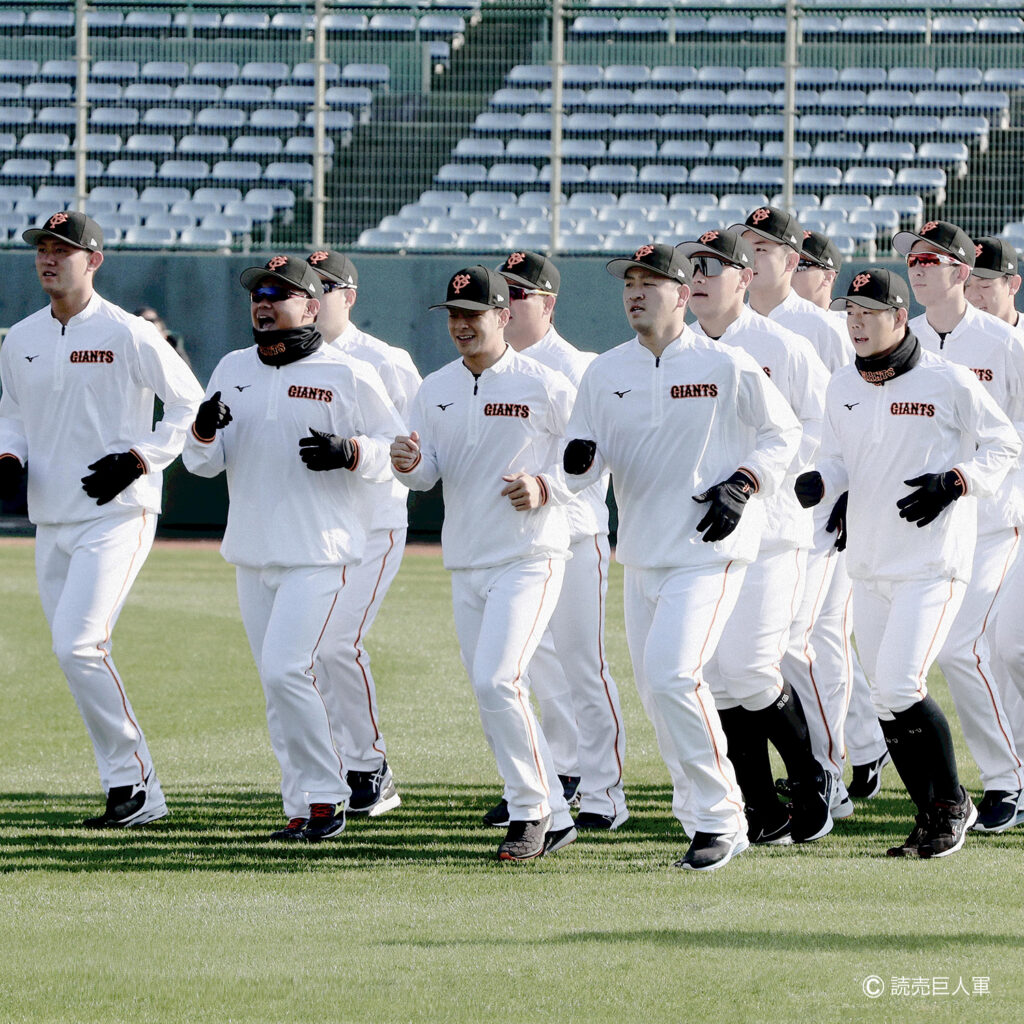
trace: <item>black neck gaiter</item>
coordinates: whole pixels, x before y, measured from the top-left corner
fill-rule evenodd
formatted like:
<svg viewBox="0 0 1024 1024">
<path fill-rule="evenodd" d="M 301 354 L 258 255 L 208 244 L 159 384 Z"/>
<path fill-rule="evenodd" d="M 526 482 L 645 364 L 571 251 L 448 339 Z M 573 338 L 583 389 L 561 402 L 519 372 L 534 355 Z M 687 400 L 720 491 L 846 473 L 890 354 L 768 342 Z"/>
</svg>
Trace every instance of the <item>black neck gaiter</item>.
<svg viewBox="0 0 1024 1024">
<path fill-rule="evenodd" d="M 885 355 L 863 358 L 858 355 L 855 359 L 856 368 L 864 380 L 879 387 L 912 369 L 920 359 L 920 342 L 908 328 L 903 339 L 894 349 Z"/>
<path fill-rule="evenodd" d="M 267 365 L 278 367 L 286 365 L 306 357 L 321 347 L 323 339 L 314 323 L 300 327 L 282 330 L 268 331 L 252 330 L 260 361 Z"/>
</svg>

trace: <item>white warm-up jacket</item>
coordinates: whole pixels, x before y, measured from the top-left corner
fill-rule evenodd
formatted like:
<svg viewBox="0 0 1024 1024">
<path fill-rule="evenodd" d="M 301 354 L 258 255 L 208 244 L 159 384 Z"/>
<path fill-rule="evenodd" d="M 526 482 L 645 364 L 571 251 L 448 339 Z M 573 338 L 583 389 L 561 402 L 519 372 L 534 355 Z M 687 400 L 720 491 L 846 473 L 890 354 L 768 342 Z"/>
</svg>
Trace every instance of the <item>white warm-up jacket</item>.
<svg viewBox="0 0 1024 1024">
<path fill-rule="evenodd" d="M 361 559 L 374 491 L 365 484 L 384 481 L 390 475 L 389 444 L 405 427 L 377 377 L 324 345 L 306 358 L 277 368 L 263 364 L 254 346 L 225 355 L 214 371 L 206 395 L 221 392 L 221 399 L 230 409 L 233 419 L 207 443 L 190 430 L 182 458 L 187 468 L 198 476 L 213 477 L 226 470 L 230 503 L 221 553 L 228 562 L 251 568 L 353 564 Z M 300 459 L 299 441 L 313 429 L 355 439 L 360 453 L 352 470 L 310 471 Z"/>
<path fill-rule="evenodd" d="M 853 346 L 844 327 L 833 313 L 823 309 L 791 290 L 785 299 L 766 315 L 769 319 L 808 339 L 830 373 L 852 362 L 854 355 Z"/>
<path fill-rule="evenodd" d="M 969 582 L 977 533 L 977 500 L 993 496 L 1021 452 L 1021 442 L 1016 430 L 970 371 L 923 350 L 917 366 L 880 386 L 866 382 L 853 365 L 835 372 L 827 389 L 824 437 L 817 466 L 826 487 L 823 502 L 830 507 L 844 490 L 849 490 L 847 521 L 847 566 L 851 578 L 889 581 L 955 578 Z M 897 501 L 916 490 L 904 482 L 926 473 L 942 473 L 956 468 L 963 475 L 968 491 L 924 528 L 899 517 Z"/>
<path fill-rule="evenodd" d="M 584 488 L 606 471 L 611 471 L 620 515 L 616 558 L 634 568 L 659 568 L 753 561 L 758 552 L 764 523 L 764 499 L 778 491 L 802 439 L 799 422 L 778 389 L 749 355 L 734 346 L 697 338 L 689 327 L 657 357 L 636 338 L 596 357 L 584 375 L 568 429 L 568 437 L 593 440 L 597 446 L 594 462 L 585 475 L 567 478 L 573 488 Z M 742 468 L 757 480 L 759 492 L 747 503 L 735 532 L 720 541 L 706 544 L 695 528 L 709 507 L 691 499 Z"/>
<path fill-rule="evenodd" d="M 12 326 L 0 350 L 0 454 L 9 453 L 28 465 L 28 506 L 30 519 L 37 524 L 75 523 L 123 513 L 132 507 L 157 513 L 161 510 L 162 472 L 181 451 L 203 390 L 184 361 L 151 324 L 93 293 L 86 307 L 63 326 L 47 306 Z M 84 492 L 80 480 L 89 473 L 87 466 L 105 456 L 131 450 L 139 456 L 148 470 L 110 502 L 101 507 Z M 164 407 L 162 419 L 153 427 L 154 395 L 160 398 Z"/>
</svg>

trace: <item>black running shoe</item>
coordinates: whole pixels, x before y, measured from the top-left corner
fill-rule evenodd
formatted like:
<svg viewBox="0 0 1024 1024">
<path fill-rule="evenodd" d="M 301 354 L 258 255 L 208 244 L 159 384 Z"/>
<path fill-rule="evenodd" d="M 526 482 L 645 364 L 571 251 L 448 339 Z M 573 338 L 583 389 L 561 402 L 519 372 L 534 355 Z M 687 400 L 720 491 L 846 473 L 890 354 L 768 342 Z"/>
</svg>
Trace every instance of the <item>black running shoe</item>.
<svg viewBox="0 0 1024 1024">
<path fill-rule="evenodd" d="M 977 819 L 972 827 L 972 831 L 988 833 L 999 833 L 1015 826 L 1018 822 L 1018 811 L 1021 804 L 1022 790 L 1010 791 L 993 790 L 984 792 L 981 802 L 977 806 Z"/>
<path fill-rule="evenodd" d="M 391 771 L 385 759 L 376 769 L 368 771 L 353 770 L 346 773 L 346 779 L 352 791 L 347 808 L 348 814 L 378 816 L 400 805 L 401 799 L 396 789 Z"/>
<path fill-rule="evenodd" d="M 545 839 L 551 823 L 551 815 L 549 814 L 540 820 L 518 820 L 510 821 L 506 836 L 498 848 L 498 859 L 506 861 L 521 861 L 535 858 L 545 853 Z"/>
<path fill-rule="evenodd" d="M 955 802 L 934 800 L 929 813 L 925 837 L 919 847 L 919 855 L 924 858 L 937 858 L 947 856 L 958 851 L 964 844 L 966 833 L 976 821 L 978 812 L 962 785 L 960 791 L 961 799 Z"/>
<path fill-rule="evenodd" d="M 305 840 L 304 832 L 308 819 L 301 817 L 296 817 L 291 819 L 285 827 L 270 834 L 269 839 L 277 841 L 286 841 Z"/>
<path fill-rule="evenodd" d="M 928 815 L 920 812 L 916 817 L 914 827 L 908 837 L 902 845 L 887 849 L 887 857 L 920 857 L 919 849 L 924 840 L 927 832 Z"/>
<path fill-rule="evenodd" d="M 696 832 L 687 852 L 681 860 L 675 862 L 674 866 L 689 870 L 710 872 L 723 866 L 734 856 L 746 849 L 749 844 L 746 836 L 739 832 L 728 834 L 715 834 Z"/>
<path fill-rule="evenodd" d="M 853 766 L 851 781 L 847 788 L 848 795 L 854 799 L 869 799 L 877 795 L 881 788 L 881 770 L 890 759 L 888 751 L 880 757 L 866 764 Z"/>
<path fill-rule="evenodd" d="M 509 811 L 506 799 L 502 799 L 493 808 L 483 815 L 483 821 L 486 825 L 494 827 L 507 827 L 509 824 Z"/>
<path fill-rule="evenodd" d="M 577 839 L 578 835 L 576 828 L 571 826 L 565 828 L 556 830 L 552 829 L 547 832 L 544 842 L 544 848 L 543 852 L 545 856 L 555 853 L 569 845 Z"/>
<path fill-rule="evenodd" d="M 559 779 L 562 785 L 564 799 L 571 805 L 579 801 L 578 793 L 579 785 L 581 780 L 580 776 L 558 775 Z"/>
<path fill-rule="evenodd" d="M 345 809 L 336 812 L 338 805 L 325 803 L 310 804 L 310 815 L 303 832 L 304 839 L 309 842 L 316 842 L 337 837 L 345 829 Z"/>
<path fill-rule="evenodd" d="M 102 814 L 85 820 L 82 826 L 93 829 L 121 828 L 141 825 L 167 816 L 169 812 L 159 787 L 149 788 L 152 774 L 144 780 L 130 785 L 112 787 L 107 794 L 106 808 Z"/>
<path fill-rule="evenodd" d="M 819 768 L 816 774 L 800 780 L 790 779 L 790 788 L 792 795 L 791 815 L 792 823 L 792 837 L 795 842 L 809 842 L 822 838 L 832 830 L 834 824 L 830 808 L 834 780 L 830 774 Z"/>
</svg>

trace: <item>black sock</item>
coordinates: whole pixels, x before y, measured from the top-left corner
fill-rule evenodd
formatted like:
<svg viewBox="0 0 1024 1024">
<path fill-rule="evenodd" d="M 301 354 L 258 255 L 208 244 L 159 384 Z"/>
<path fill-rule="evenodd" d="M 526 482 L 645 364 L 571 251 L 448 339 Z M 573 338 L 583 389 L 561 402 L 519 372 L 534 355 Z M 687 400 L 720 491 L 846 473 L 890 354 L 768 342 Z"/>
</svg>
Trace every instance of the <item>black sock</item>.
<svg viewBox="0 0 1024 1024">
<path fill-rule="evenodd" d="M 961 791 L 952 739 L 947 719 L 934 699 L 929 696 L 904 711 L 894 713 L 895 723 L 899 731 L 898 745 L 905 746 L 908 761 L 913 761 L 915 767 L 929 782 L 931 799 L 960 803 Z M 903 774 L 898 764 L 897 769 Z"/>
<path fill-rule="evenodd" d="M 911 744 L 903 741 L 901 725 L 896 721 L 878 720 L 880 724 L 893 765 L 896 769 L 909 795 L 919 812 L 923 812 L 931 803 L 931 780 L 926 766 L 917 762 Z"/>
<path fill-rule="evenodd" d="M 773 703 L 763 710 L 754 713 L 762 724 L 768 738 L 778 751 L 784 761 L 790 780 L 802 781 L 814 778 L 823 770 L 812 753 L 808 728 L 799 698 L 788 683 L 784 683 L 782 693 Z"/>
<path fill-rule="evenodd" d="M 746 803 L 761 815 L 769 818 L 780 805 L 774 786 L 766 734 L 760 724 L 756 714 L 740 707 L 718 711 L 727 740 L 729 758 L 734 767 L 738 783 Z"/>
</svg>

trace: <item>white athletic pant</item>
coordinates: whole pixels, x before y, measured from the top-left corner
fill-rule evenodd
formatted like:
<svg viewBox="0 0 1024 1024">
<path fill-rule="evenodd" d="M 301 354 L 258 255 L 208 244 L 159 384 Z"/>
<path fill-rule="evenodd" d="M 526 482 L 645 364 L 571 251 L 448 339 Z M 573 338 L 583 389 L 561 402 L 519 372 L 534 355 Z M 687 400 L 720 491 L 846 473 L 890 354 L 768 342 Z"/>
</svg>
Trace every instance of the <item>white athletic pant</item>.
<svg viewBox="0 0 1024 1024">
<path fill-rule="evenodd" d="M 1004 708 L 994 666 L 989 654 L 989 617 L 1001 604 L 1001 587 L 1012 566 L 1018 550 L 1018 530 L 1010 529 L 978 534 L 971 578 L 961 607 L 938 657 L 938 663 L 947 681 L 968 747 L 979 768 L 984 790 L 1016 791 L 1024 787 L 1024 767 L 1014 743 L 1011 726 Z M 1010 613 L 1019 616 L 1022 610 L 1018 607 Z"/>
<path fill-rule="evenodd" d="M 705 667 L 705 677 L 710 685 L 718 709 L 731 709 L 741 706 L 750 711 L 760 711 L 770 706 L 782 693 L 783 681 L 780 665 L 788 643 L 790 631 L 802 594 L 806 553 L 798 548 L 760 555 L 747 569 L 735 606 L 728 619 L 714 654 Z"/>
<path fill-rule="evenodd" d="M 542 726 L 557 774 L 567 776 L 580 776 L 579 749 L 579 729 L 576 718 L 569 681 L 558 657 L 550 629 L 545 632 L 530 663 L 528 683 L 533 698 L 539 710 Z"/>
<path fill-rule="evenodd" d="M 792 624 L 787 652 L 783 660 L 782 673 L 800 698 L 809 730 L 812 752 L 821 765 L 838 782 L 842 778 L 844 755 L 843 729 L 848 705 L 851 673 L 851 654 L 845 617 L 849 594 L 848 585 L 836 584 L 835 579 L 842 556 L 833 546 L 823 551 L 807 551 L 805 584 L 799 610 Z"/>
<path fill-rule="evenodd" d="M 625 752 L 625 732 L 618 691 L 607 662 L 604 645 L 604 626 L 610 552 L 606 534 L 584 537 L 571 546 L 572 557 L 566 564 L 561 596 L 551 618 L 548 631 L 556 658 L 554 678 L 556 691 L 559 678 L 565 679 L 569 697 L 568 710 L 576 727 L 579 772 L 561 772 L 580 775 L 580 811 L 615 816 L 625 809 L 622 775 Z M 544 659 L 538 667 L 537 654 L 530 663 L 529 682 L 541 708 L 543 732 L 551 745 L 548 717 L 552 710 L 551 691 L 547 686 L 549 663 Z M 557 767 L 559 761 L 551 751 Z"/>
<path fill-rule="evenodd" d="M 732 562 L 718 565 L 656 569 L 625 568 L 624 589 L 626 634 L 638 692 L 656 733 L 659 747 L 674 784 L 673 811 L 691 838 L 697 831 L 718 834 L 747 831 L 742 798 L 727 751 L 726 742 L 714 700 L 703 674 L 706 663 L 714 653 L 741 589 L 745 568 Z"/>
<path fill-rule="evenodd" d="M 856 651 L 853 651 L 853 672 L 849 704 L 844 731 L 848 759 L 852 765 L 866 765 L 884 756 L 888 752 L 870 696 L 870 688 Z M 852 606 L 850 620 L 852 627 Z"/>
<path fill-rule="evenodd" d="M 380 730 L 375 685 L 364 641 L 400 566 L 406 539 L 406 529 L 374 530 L 368 535 L 362 562 L 346 567 L 344 594 L 331 616 L 318 650 L 318 674 L 324 682 L 323 694 L 327 703 L 335 738 L 339 745 L 347 770 L 371 771 L 379 767 L 386 757 L 386 745 Z"/>
<path fill-rule="evenodd" d="M 1005 710 L 1011 726 L 1011 735 L 1019 752 L 1024 746 L 1024 613 L 1024 559 L 1020 555 L 1018 542 L 1018 552 L 1003 584 L 997 604 L 993 611 L 994 623 L 990 617 L 988 631 L 990 652 Z M 1015 532 L 1019 535 L 1019 527 Z"/>
<path fill-rule="evenodd" d="M 911 580 L 892 582 L 855 580 L 853 599 L 854 624 L 862 665 L 871 687 L 872 700 L 879 718 L 892 721 L 895 713 L 906 710 L 927 696 L 927 675 L 950 631 L 964 596 L 967 584 L 958 580 Z"/>
<path fill-rule="evenodd" d="M 111 634 L 130 590 L 151 549 L 157 518 L 152 512 L 137 510 L 78 523 L 37 526 L 35 546 L 36 573 L 42 607 L 51 631 L 53 648 L 92 743 L 103 790 L 140 782 L 152 773 L 153 765 L 147 744 L 111 656 Z M 161 796 L 155 774 L 151 778 L 151 790 Z"/>
<path fill-rule="evenodd" d="M 483 730 L 505 784 L 510 820 L 538 820 L 552 813 L 552 829 L 571 827 L 572 820 L 545 738 L 530 703 L 526 674 L 531 658 L 542 637 L 558 599 L 565 566 L 564 559 L 529 558 L 485 569 L 466 569 L 452 571 L 453 614 L 462 657 L 477 700 Z"/>
<path fill-rule="evenodd" d="M 350 794 L 341 757 L 331 729 L 327 708 L 314 666 L 318 647 L 345 586 L 346 566 L 236 568 L 236 582 L 241 615 L 264 691 L 270 742 L 281 767 L 284 812 L 287 818 L 307 817 L 310 803 L 345 804 Z"/>
</svg>

